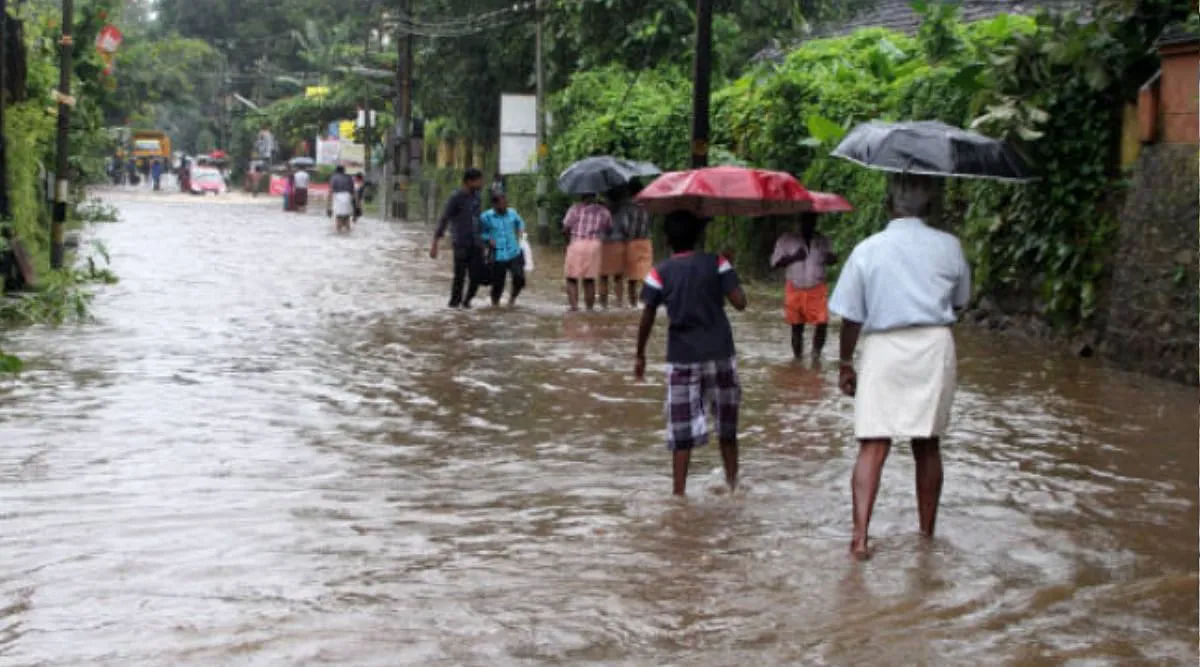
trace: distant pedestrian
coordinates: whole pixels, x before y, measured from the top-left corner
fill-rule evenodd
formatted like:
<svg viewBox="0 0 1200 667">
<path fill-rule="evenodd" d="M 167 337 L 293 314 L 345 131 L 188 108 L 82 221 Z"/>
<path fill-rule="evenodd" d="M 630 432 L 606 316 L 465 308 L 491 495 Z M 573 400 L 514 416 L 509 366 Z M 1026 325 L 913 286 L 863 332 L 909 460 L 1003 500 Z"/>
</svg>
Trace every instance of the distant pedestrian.
<svg viewBox="0 0 1200 667">
<path fill-rule="evenodd" d="M 346 172 L 344 166 L 338 165 L 330 180 L 330 198 L 327 212 L 335 218 L 335 232 L 349 232 L 351 227 L 351 219 L 354 215 L 355 186 L 353 180 Z"/>
<path fill-rule="evenodd" d="M 569 209 L 562 222 L 563 229 L 569 240 L 565 261 L 565 273 L 570 311 L 577 311 L 579 300 L 579 282 L 583 282 L 586 307 L 590 311 L 594 309 L 596 293 L 596 282 L 600 277 L 603 260 L 603 239 L 612 226 L 612 216 L 608 209 L 598 202 L 595 194 L 583 194 L 580 200 Z"/>
<path fill-rule="evenodd" d="M 482 186 L 482 172 L 475 168 L 469 168 L 464 173 L 461 187 L 450 196 L 441 215 L 430 251 L 430 257 L 437 259 L 439 241 L 449 228 L 452 236 L 454 259 L 454 275 L 449 303 L 450 308 L 470 308 L 472 300 L 476 294 L 481 283 L 484 261 L 480 235 L 478 227 L 481 208 L 479 192 Z M 468 283 L 464 294 L 464 282 Z"/>
<path fill-rule="evenodd" d="M 363 207 L 365 195 L 365 178 L 363 172 L 357 172 L 354 176 L 354 211 L 353 222 L 357 222 L 363 215 Z"/>
<path fill-rule="evenodd" d="M 288 170 L 284 179 L 283 188 L 284 210 L 289 212 L 294 210 L 293 201 L 293 195 L 295 176 L 295 171 Z"/>
<path fill-rule="evenodd" d="M 802 359 L 806 324 L 813 325 L 815 329 L 812 353 L 813 361 L 819 361 L 827 337 L 828 321 L 828 286 L 826 280 L 827 267 L 837 259 L 829 239 L 816 231 L 817 213 L 805 213 L 801 215 L 798 233 L 785 233 L 777 240 L 771 259 L 771 267 L 785 269 L 786 280 L 784 310 L 785 317 L 791 328 L 791 346 L 795 359 Z"/>
<path fill-rule="evenodd" d="M 158 159 L 152 160 L 151 169 L 151 177 L 154 191 L 159 191 L 161 188 L 161 180 L 163 172 L 163 165 Z"/>
<path fill-rule="evenodd" d="M 152 185 L 150 177 L 151 168 L 150 165 L 150 160 L 147 158 L 141 158 L 138 163 L 138 168 L 141 175 L 141 180 L 146 183 L 146 187 L 150 187 Z"/>
<path fill-rule="evenodd" d="M 625 216 L 621 215 L 620 204 L 628 198 L 625 188 L 618 188 L 607 193 L 612 224 L 603 238 L 601 270 L 599 289 L 599 300 L 602 308 L 607 309 L 609 304 L 610 282 L 612 291 L 615 295 L 616 303 L 619 307 L 623 303 L 624 280 L 627 250 L 627 235 L 625 225 Z"/>
<path fill-rule="evenodd" d="M 676 254 L 651 270 L 645 281 L 641 297 L 645 305 L 638 332 L 634 376 L 644 379 L 646 346 L 654 325 L 658 307 L 665 304 L 669 320 L 667 347 L 667 446 L 673 453 L 673 490 L 675 495 L 684 495 L 691 450 L 706 443 L 709 437 L 708 410 L 713 410 L 727 482 L 731 490 L 736 488 L 738 472 L 737 431 L 741 392 L 738 378 L 732 329 L 724 309 L 726 300 L 738 311 L 746 309 L 747 300 L 729 259 L 696 250 L 706 225 L 688 212 L 673 212 L 666 217 L 665 228 L 668 242 Z"/>
<path fill-rule="evenodd" d="M 627 282 L 628 303 L 630 307 L 637 307 L 640 286 L 652 267 L 653 263 L 653 249 L 650 234 L 651 217 L 647 211 L 632 198 L 636 191 L 635 186 L 623 192 L 623 196 L 615 203 L 614 224 L 619 224 L 624 228 L 626 239 L 624 276 Z M 622 302 L 622 289 L 620 285 L 615 288 L 617 304 Z"/>
<path fill-rule="evenodd" d="M 506 195 L 502 192 L 492 192 L 493 207 L 481 215 L 482 238 L 493 248 L 493 270 L 491 278 L 491 301 L 494 307 L 499 305 L 508 274 L 512 275 L 512 286 L 508 303 L 512 307 L 525 285 L 524 264 L 521 241 L 525 231 L 525 222 L 515 210 L 508 207 Z"/>
<path fill-rule="evenodd" d="M 885 230 L 862 241 L 849 256 L 833 293 L 830 309 L 843 318 L 840 346 L 840 388 L 855 399 L 855 435 L 861 444 L 852 477 L 853 519 L 852 554 L 859 559 L 869 557 L 868 530 L 884 464 L 895 438 L 911 439 L 915 468 L 920 532 L 928 538 L 933 536 L 943 480 L 940 438 L 945 433 L 956 383 L 956 353 L 951 327 L 956 321 L 955 309 L 967 306 L 971 293 L 970 270 L 958 238 L 932 228 L 924 221 L 940 200 L 942 181 L 928 176 L 894 174 L 889 177 L 887 203 L 892 219 Z M 862 333 L 860 372 L 856 372 L 853 358 Z"/>
<path fill-rule="evenodd" d="M 133 157 L 129 157 L 126 162 L 125 166 L 126 174 L 126 184 L 130 186 L 134 186 L 138 184 L 137 167 L 137 162 Z"/>
<path fill-rule="evenodd" d="M 309 195 L 309 188 L 311 177 L 307 170 L 301 168 L 294 171 L 293 182 L 293 209 L 298 212 L 306 212 Z"/>
<path fill-rule="evenodd" d="M 180 188 L 182 192 L 186 193 L 190 192 L 191 186 L 191 160 L 183 156 L 178 172 L 178 176 Z"/>
</svg>

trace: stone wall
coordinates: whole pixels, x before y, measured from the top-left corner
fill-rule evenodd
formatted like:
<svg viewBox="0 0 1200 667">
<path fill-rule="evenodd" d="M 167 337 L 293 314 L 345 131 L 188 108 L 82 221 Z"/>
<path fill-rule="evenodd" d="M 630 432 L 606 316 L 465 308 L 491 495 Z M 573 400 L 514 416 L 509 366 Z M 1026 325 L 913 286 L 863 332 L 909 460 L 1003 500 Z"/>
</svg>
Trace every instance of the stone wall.
<svg viewBox="0 0 1200 667">
<path fill-rule="evenodd" d="M 1136 165 L 1134 180 L 1121 216 L 1120 242 L 1115 257 L 1109 307 L 1100 350 L 1104 355 L 1121 366 L 1195 385 L 1200 379 L 1200 307 L 1198 257 L 1200 245 L 1200 182 L 1197 145 L 1164 145 L 1145 146 Z"/>
</svg>

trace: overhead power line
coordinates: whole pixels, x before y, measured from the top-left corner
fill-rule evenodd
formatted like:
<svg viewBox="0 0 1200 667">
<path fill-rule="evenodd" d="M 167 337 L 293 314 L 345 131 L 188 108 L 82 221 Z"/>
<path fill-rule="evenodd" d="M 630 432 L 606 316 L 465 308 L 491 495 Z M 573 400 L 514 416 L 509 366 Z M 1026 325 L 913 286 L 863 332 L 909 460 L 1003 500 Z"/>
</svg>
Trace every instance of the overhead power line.
<svg viewBox="0 0 1200 667">
<path fill-rule="evenodd" d="M 507 7 L 454 19 L 430 20 L 420 19 L 402 11 L 391 13 L 384 18 L 384 24 L 394 29 L 400 34 L 436 38 L 462 37 L 510 26 L 534 18 L 536 7 L 534 2 L 526 0 Z"/>
</svg>

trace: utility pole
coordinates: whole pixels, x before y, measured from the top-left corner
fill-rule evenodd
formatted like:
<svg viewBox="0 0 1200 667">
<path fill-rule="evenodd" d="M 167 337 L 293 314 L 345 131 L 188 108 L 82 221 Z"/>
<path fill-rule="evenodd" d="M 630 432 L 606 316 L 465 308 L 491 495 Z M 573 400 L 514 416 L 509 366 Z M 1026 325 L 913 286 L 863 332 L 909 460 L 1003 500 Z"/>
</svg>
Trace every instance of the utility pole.
<svg viewBox="0 0 1200 667">
<path fill-rule="evenodd" d="M 412 89 L 412 43 L 413 37 L 410 29 L 406 31 L 401 20 L 401 30 L 405 30 L 404 39 L 397 39 L 398 59 L 397 82 L 397 94 L 395 104 L 396 124 L 393 151 L 393 164 L 394 178 L 392 188 L 393 193 L 391 214 L 394 219 L 408 220 L 407 194 L 410 178 L 410 157 Z M 402 0 L 404 4 L 404 17 L 411 22 L 412 16 L 413 0 Z"/>
<path fill-rule="evenodd" d="M 0 0 L 0 221 L 7 220 L 11 214 L 8 190 L 6 136 L 5 129 L 5 115 L 4 111 L 7 93 L 7 0 Z"/>
<path fill-rule="evenodd" d="M 73 0 L 62 0 L 62 30 L 59 42 L 60 50 L 60 74 L 58 96 L 56 178 L 51 229 L 51 269 L 61 269 L 63 264 L 65 223 L 70 190 L 68 175 L 69 165 L 68 161 L 70 112 L 74 102 L 70 95 L 73 49 Z"/>
<path fill-rule="evenodd" d="M 539 243 L 548 245 L 550 238 L 548 212 L 545 202 L 547 191 L 545 161 L 548 151 L 546 141 L 545 112 L 545 78 L 543 52 L 543 10 L 544 0 L 536 0 L 535 64 L 536 72 L 536 117 L 535 121 L 536 143 L 536 171 L 537 229 Z"/>
<path fill-rule="evenodd" d="M 691 138 L 692 167 L 696 168 L 708 166 L 708 145 L 710 129 L 709 114 L 711 71 L 712 25 L 712 0 L 697 0 L 696 10 L 697 22 L 694 66 L 693 111 Z"/>
<path fill-rule="evenodd" d="M 368 81 L 364 87 L 365 91 L 363 100 L 364 116 L 363 133 L 364 153 L 364 179 L 369 180 L 371 167 L 372 132 L 371 105 L 371 82 Z M 371 0 L 367 8 L 368 25 L 365 33 L 363 57 L 363 68 L 369 67 L 371 40 L 371 18 L 373 14 L 375 3 Z"/>
</svg>

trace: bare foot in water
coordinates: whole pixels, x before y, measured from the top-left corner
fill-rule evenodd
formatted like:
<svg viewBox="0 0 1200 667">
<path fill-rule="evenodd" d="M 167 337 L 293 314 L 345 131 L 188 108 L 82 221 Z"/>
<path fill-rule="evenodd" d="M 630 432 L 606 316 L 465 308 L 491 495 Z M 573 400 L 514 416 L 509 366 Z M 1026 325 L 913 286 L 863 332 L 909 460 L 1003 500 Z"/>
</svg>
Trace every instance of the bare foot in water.
<svg viewBox="0 0 1200 667">
<path fill-rule="evenodd" d="M 850 547 L 850 553 L 853 558 L 859 561 L 867 561 L 872 555 L 865 538 L 853 538 Z"/>
</svg>

